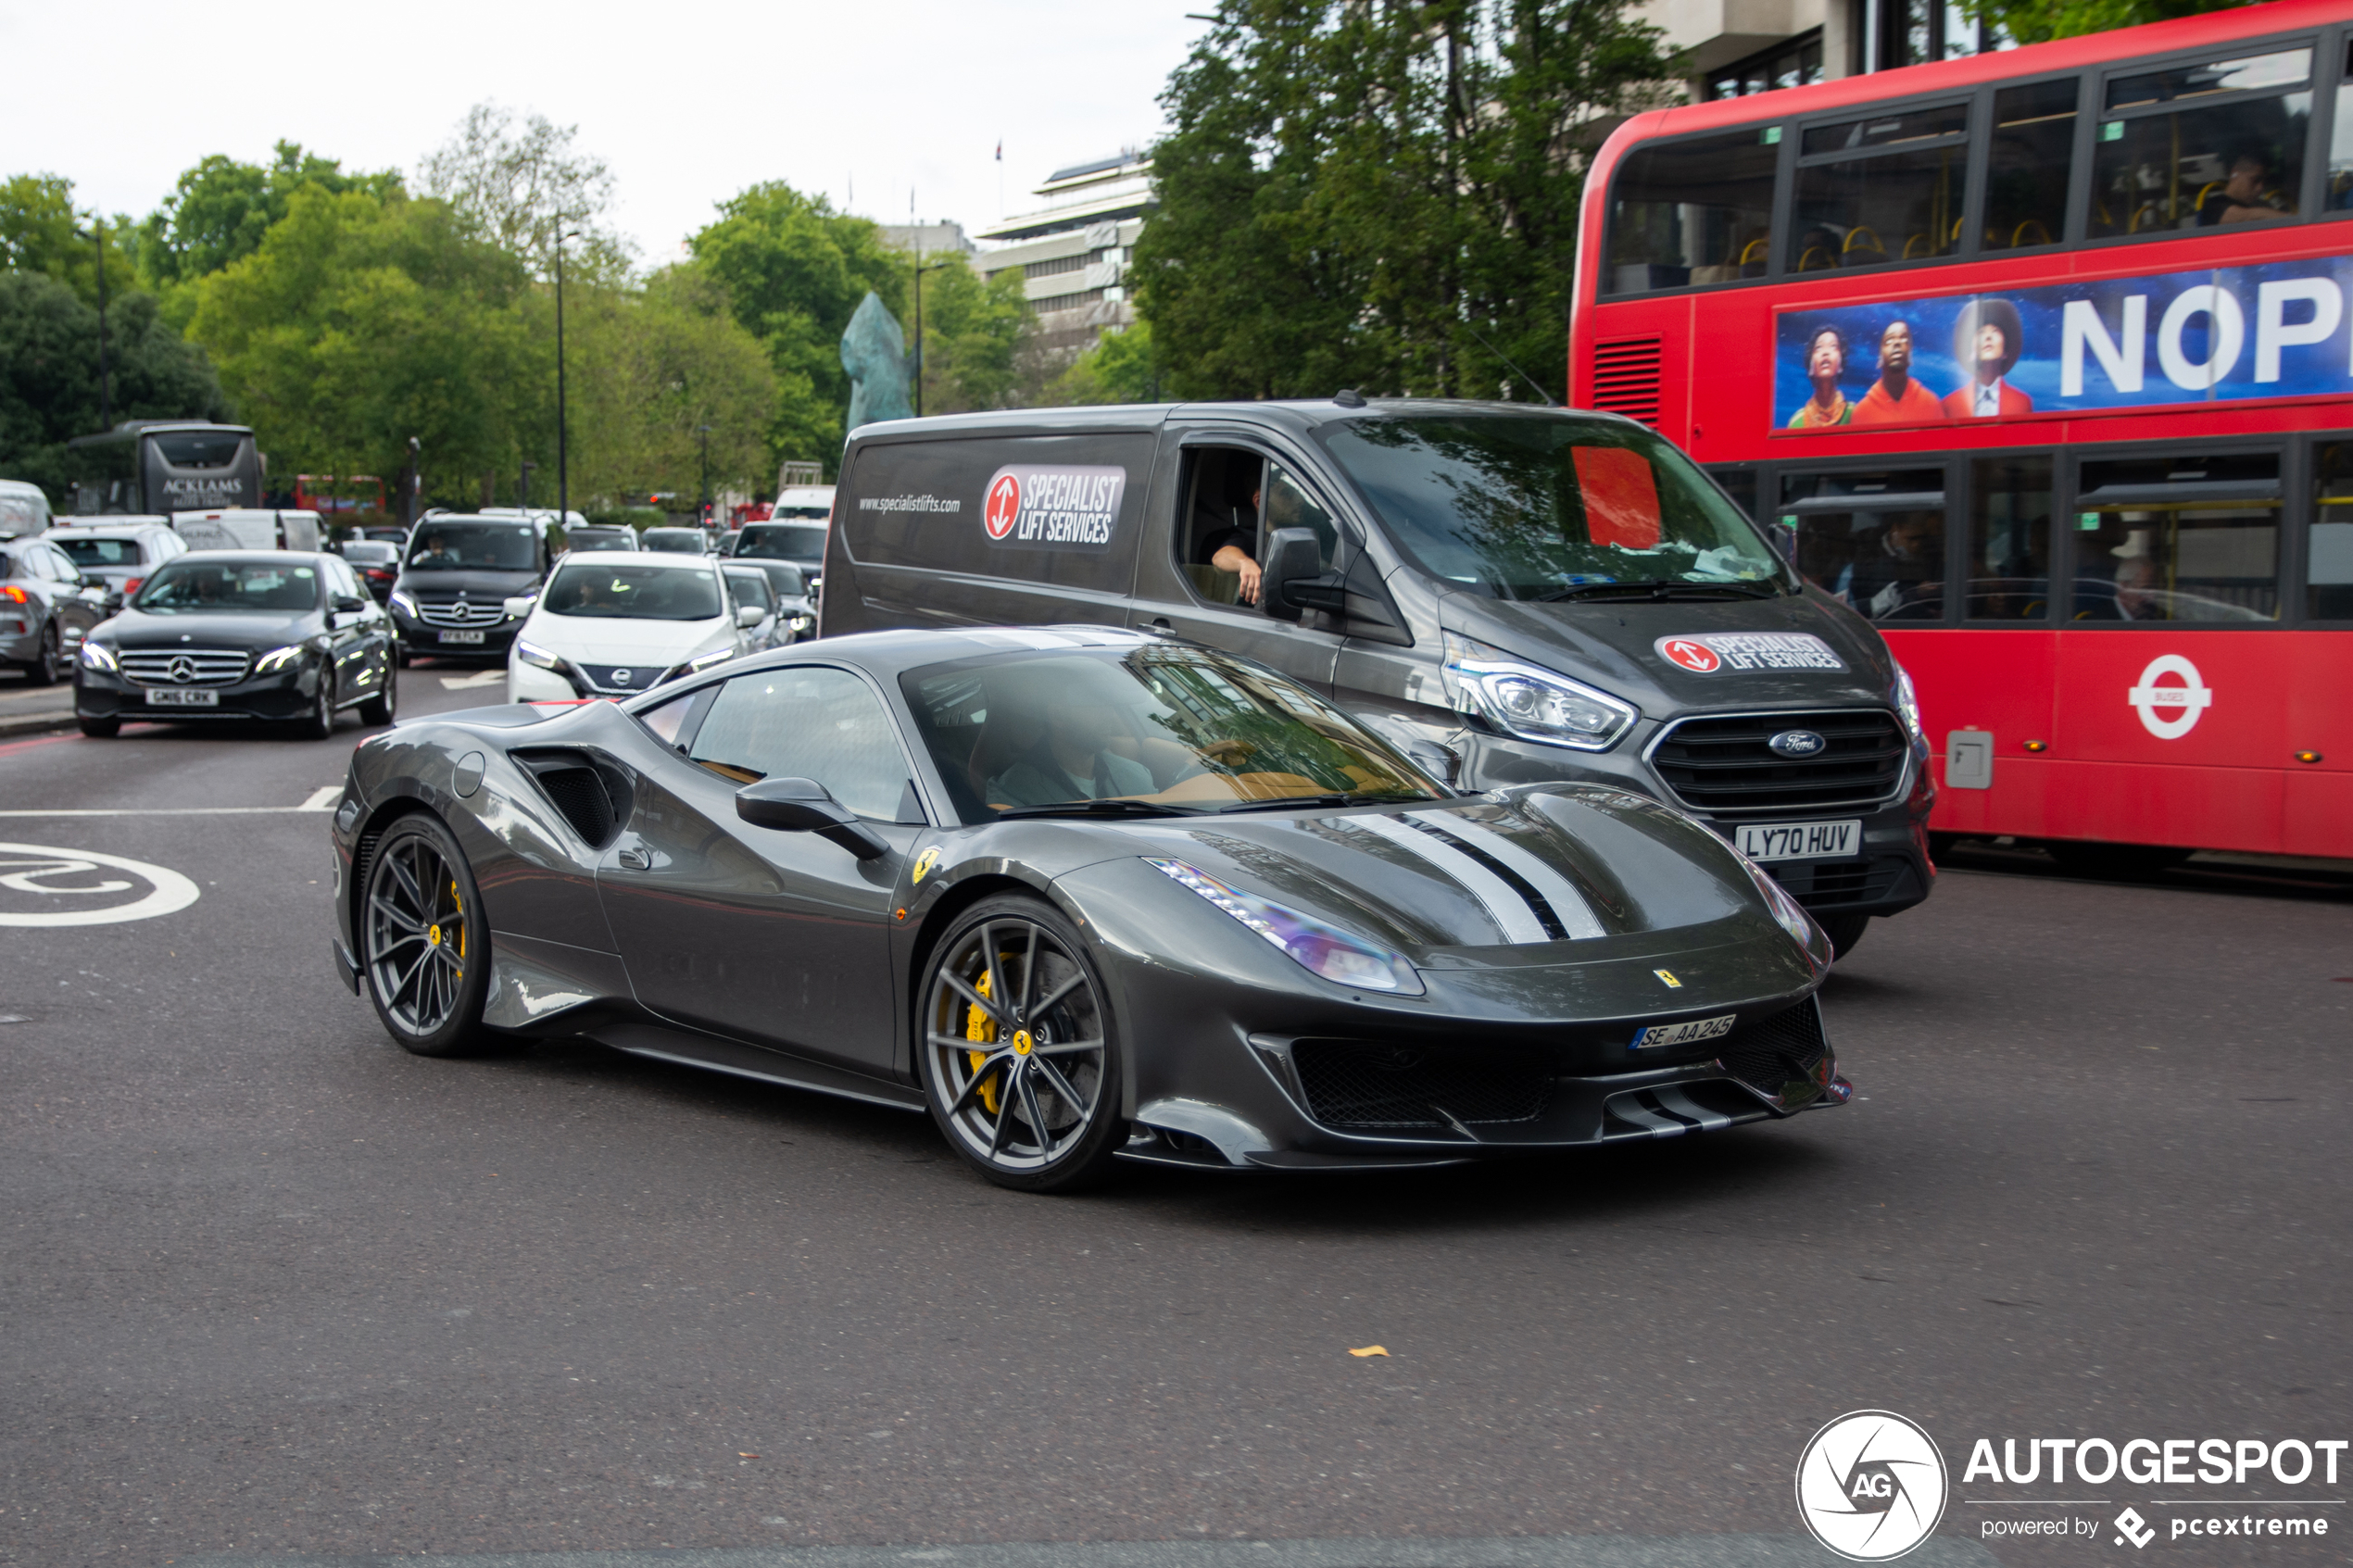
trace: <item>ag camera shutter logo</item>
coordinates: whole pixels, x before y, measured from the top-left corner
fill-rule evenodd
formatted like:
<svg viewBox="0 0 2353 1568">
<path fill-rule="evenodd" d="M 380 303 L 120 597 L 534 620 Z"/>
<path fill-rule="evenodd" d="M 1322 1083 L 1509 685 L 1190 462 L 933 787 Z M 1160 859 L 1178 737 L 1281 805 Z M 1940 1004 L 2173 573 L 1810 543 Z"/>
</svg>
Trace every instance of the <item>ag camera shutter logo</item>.
<svg viewBox="0 0 2353 1568">
<path fill-rule="evenodd" d="M 1947 1504 L 1949 1482 L 1942 1454 L 1924 1428 L 1894 1412 L 1866 1410 L 1843 1415 L 1821 1428 L 1806 1446 L 1796 1471 L 1796 1499 L 1805 1526 L 1826 1549 L 1852 1562 L 1888 1562 L 1908 1553 L 1932 1534 Z"/>
</svg>

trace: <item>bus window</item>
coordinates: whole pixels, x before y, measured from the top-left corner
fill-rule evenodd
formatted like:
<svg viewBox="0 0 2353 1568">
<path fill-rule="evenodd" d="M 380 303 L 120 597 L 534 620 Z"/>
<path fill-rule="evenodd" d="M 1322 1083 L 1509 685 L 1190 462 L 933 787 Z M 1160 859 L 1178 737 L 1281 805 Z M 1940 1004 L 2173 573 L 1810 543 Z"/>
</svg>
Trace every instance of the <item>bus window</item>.
<svg viewBox="0 0 2353 1568">
<path fill-rule="evenodd" d="M 2135 72 L 2109 79 L 2095 149 L 2088 232 L 2094 239 L 2252 221 L 2274 221 L 2296 214 L 2312 95 L 2309 90 L 2311 50 L 2306 48 Z"/>
<path fill-rule="evenodd" d="M 1764 276 L 1768 269 L 1780 126 L 1638 148 L 1627 156 L 1613 181 L 1609 258 L 1601 285 L 1605 293 L 1622 294 Z"/>
<path fill-rule="evenodd" d="M 1973 462 L 1964 614 L 1970 621 L 2043 621 L 2048 616 L 2053 488 L 2051 457 L 2046 454 L 2014 454 Z"/>
<path fill-rule="evenodd" d="M 2281 489 L 2279 458 L 2271 455 L 2163 457 L 2083 463 L 2077 502 L 2073 621 L 2245 621 L 2275 620 Z"/>
<path fill-rule="evenodd" d="M 2336 89 L 2335 107 L 2324 199 L 2325 207 L 2332 211 L 2353 210 L 2353 41 L 2347 41 L 2345 82 Z"/>
<path fill-rule="evenodd" d="M 1810 581 L 1875 621 L 1942 620 L 1944 569 L 1944 498 L 1942 469 L 1783 475 L 1780 522 L 1795 532 L 1796 567 Z"/>
<path fill-rule="evenodd" d="M 1998 90 L 1994 96 L 1994 123 L 1988 161 L 1987 218 L 1982 245 L 1990 251 L 2054 244 L 2063 237 L 2070 167 L 2072 159 L 2079 82 L 2070 78 Z"/>
<path fill-rule="evenodd" d="M 239 428 L 217 431 L 171 431 L 154 433 L 148 437 L 156 451 L 172 467 L 186 469 L 212 469 L 228 467 L 236 460 L 251 433 Z"/>
<path fill-rule="evenodd" d="M 2309 532 L 2307 555 L 2305 614 L 2315 620 L 2353 620 L 2353 444 L 2339 442 L 2322 445 L 2318 455 L 2314 520 Z"/>
<path fill-rule="evenodd" d="M 1968 109 L 1964 105 L 1903 111 L 1806 129 L 1797 177 L 1792 269 L 1801 272 L 1949 256 L 1958 251 L 1966 185 Z"/>
</svg>

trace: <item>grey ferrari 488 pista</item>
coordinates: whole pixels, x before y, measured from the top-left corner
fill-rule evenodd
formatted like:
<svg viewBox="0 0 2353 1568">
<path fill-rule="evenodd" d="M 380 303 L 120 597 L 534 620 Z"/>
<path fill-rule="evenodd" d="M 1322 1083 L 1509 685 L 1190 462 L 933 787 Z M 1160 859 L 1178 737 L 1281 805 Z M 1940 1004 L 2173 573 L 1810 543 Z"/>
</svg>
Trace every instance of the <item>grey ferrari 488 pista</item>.
<svg viewBox="0 0 2353 1568">
<path fill-rule="evenodd" d="M 1392 742 L 1312 692 L 1250 661 L 1184 642 L 1104 628 L 882 633 L 820 641 L 741 660 L 619 703 L 491 708 L 409 721 L 359 746 L 335 823 L 339 968 L 400 1045 L 425 1056 L 459 1055 L 532 1036 L 586 1036 L 624 1051 L 921 1110 L 982 1174 L 1017 1189 L 1064 1190 L 1126 1159 L 1225 1171 L 1414 1166 L 1723 1128 L 1845 1101 L 1815 997 L 1832 952 L 1806 914 L 1753 863 L 1684 813 L 1620 789 L 1551 783 L 1470 796 L 1448 787 L 1437 748 Z"/>
</svg>

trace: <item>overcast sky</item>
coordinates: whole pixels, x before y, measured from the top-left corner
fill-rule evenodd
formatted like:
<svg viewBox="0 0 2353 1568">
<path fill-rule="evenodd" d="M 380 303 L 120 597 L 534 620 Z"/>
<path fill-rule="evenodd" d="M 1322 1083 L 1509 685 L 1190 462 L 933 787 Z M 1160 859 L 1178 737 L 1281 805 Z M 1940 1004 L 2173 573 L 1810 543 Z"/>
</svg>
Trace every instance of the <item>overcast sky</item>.
<svg viewBox="0 0 2353 1568">
<path fill-rule="evenodd" d="M 1156 97 L 1205 24 L 1184 17 L 1202 0 L 655 0 L 636 5 L 521 5 L 512 0 L 421 0 L 359 6 L 260 0 L 0 1 L 0 59 L 9 61 L 0 174 L 57 173 L 73 181 L 77 206 L 143 216 L 207 153 L 264 163 L 275 140 L 291 139 L 355 169 L 416 169 L 423 155 L 447 139 L 469 107 L 484 99 L 579 128 L 575 147 L 606 159 L 617 180 L 616 226 L 637 242 L 646 264 L 667 262 L 720 202 L 752 182 L 779 179 L 887 223 L 906 221 L 911 186 L 923 220 L 954 220 L 975 232 L 1032 204 L 1026 193 L 1051 171 L 1150 141 L 1164 123 Z"/>
</svg>

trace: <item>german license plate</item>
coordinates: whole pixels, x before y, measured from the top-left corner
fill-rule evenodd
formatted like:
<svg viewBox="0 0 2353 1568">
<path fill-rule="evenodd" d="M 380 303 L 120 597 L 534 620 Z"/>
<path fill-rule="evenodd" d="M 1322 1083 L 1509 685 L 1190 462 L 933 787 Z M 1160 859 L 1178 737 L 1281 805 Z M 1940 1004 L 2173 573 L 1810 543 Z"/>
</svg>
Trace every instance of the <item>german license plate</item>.
<svg viewBox="0 0 2353 1568">
<path fill-rule="evenodd" d="M 1744 854 L 1759 861 L 1792 860 L 1854 857 L 1860 853 L 1862 822 L 1858 818 L 1827 822 L 1739 824 L 1737 845 Z"/>
<path fill-rule="evenodd" d="M 219 703 L 219 692 L 206 689 L 148 689 L 145 695 L 145 705 L 160 707 L 217 707 Z"/>
<path fill-rule="evenodd" d="M 1670 1024 L 1651 1026 L 1639 1031 L 1632 1042 L 1632 1048 L 1639 1049 L 1678 1046 L 1717 1039 L 1730 1033 L 1733 1027 L 1738 1015 L 1729 1014 L 1712 1018 Z"/>
<path fill-rule="evenodd" d="M 445 630 L 438 632 L 438 641 L 445 645 L 482 645 L 484 641 L 484 633 L 478 630 L 470 631 Z"/>
</svg>

